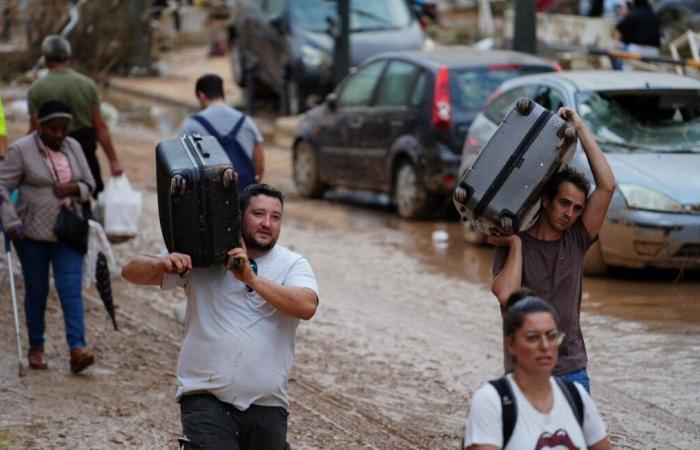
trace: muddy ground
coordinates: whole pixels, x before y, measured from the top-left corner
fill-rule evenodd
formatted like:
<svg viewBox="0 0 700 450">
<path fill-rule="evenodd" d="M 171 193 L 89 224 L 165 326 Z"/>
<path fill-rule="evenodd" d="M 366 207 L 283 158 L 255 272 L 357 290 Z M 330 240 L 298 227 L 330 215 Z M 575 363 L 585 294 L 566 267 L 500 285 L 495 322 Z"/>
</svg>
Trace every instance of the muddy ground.
<svg viewBox="0 0 700 450">
<path fill-rule="evenodd" d="M 304 200 L 295 196 L 290 179 L 288 150 L 268 148 L 266 181 L 280 186 L 288 195 L 281 243 L 309 257 L 320 282 L 321 301 L 317 316 L 299 327 L 294 371 L 290 384 L 289 440 L 294 449 L 457 449 L 465 415 L 473 392 L 484 382 L 499 375 L 501 367 L 500 320 L 496 304 L 487 287 L 490 253 L 487 248 L 466 250 L 453 223 L 412 223 L 399 220 L 385 207 L 358 207 L 346 202 Z M 174 397 L 176 382 L 174 371 L 183 328 L 174 319 L 174 306 L 182 303 L 185 296 L 148 287 L 135 287 L 119 279 L 113 282 L 120 329 L 114 332 L 94 288 L 84 291 L 88 344 L 97 356 L 96 364 L 77 377 L 69 372 L 62 316 L 56 295 L 52 290 L 47 313 L 47 344 L 49 371 L 32 371 L 19 379 L 5 258 L 0 267 L 0 449 L 46 448 L 109 449 L 134 448 L 177 448 L 180 415 Z M 650 284 L 586 279 L 586 305 L 582 320 L 590 356 L 594 398 L 606 421 L 615 447 L 634 449 L 697 448 L 700 437 L 700 321 L 698 315 L 700 284 L 661 281 Z M 153 146 L 163 136 L 146 129 L 121 126 L 112 132 L 131 181 L 144 193 L 143 233 L 137 238 L 113 247 L 119 264 L 135 253 L 162 251 L 155 199 Z M 683 303 L 679 317 L 632 320 L 618 311 L 629 293 L 635 299 L 651 289 Z M 447 246 L 433 246 L 429 235 L 437 226 L 447 229 L 451 237 Z M 20 301 L 22 297 L 21 277 L 17 277 Z M 23 347 L 28 346 L 22 324 Z"/>
</svg>

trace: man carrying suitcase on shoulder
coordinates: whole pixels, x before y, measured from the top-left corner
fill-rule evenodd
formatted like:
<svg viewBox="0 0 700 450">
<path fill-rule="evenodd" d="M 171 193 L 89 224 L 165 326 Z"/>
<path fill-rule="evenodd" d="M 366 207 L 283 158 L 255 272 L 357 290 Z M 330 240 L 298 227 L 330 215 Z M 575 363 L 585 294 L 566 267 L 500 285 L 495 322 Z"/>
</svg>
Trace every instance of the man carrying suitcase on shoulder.
<svg viewBox="0 0 700 450">
<path fill-rule="evenodd" d="M 188 119 L 181 130 L 182 134 L 195 134 L 215 136 L 228 155 L 239 177 L 238 184 L 240 190 L 251 184 L 258 183 L 262 178 L 264 170 L 264 154 L 262 145 L 263 137 L 252 119 L 241 112 L 227 105 L 224 100 L 223 80 L 216 74 L 205 74 L 196 81 L 195 92 L 202 111 Z"/>
<path fill-rule="evenodd" d="M 561 347 L 559 359 L 553 373 L 560 378 L 580 382 L 590 394 L 590 384 L 587 368 L 587 357 L 579 320 L 582 290 L 583 269 L 585 253 L 595 241 L 602 225 L 615 189 L 615 179 L 606 159 L 589 129 L 572 108 L 564 107 L 557 112 L 576 128 L 596 184 L 594 191 L 588 196 L 590 184 L 583 175 L 568 167 L 552 177 L 545 187 L 538 219 L 529 229 L 510 236 L 489 236 L 488 242 L 497 246 L 494 256 L 492 290 L 503 307 L 511 294 L 522 287 L 530 289 L 538 296 L 551 302 L 559 317 L 561 329 L 566 335 Z"/>
<path fill-rule="evenodd" d="M 180 441 L 183 448 L 273 450 L 284 450 L 286 443 L 288 399 L 287 384 L 293 360 L 295 334 L 299 319 L 308 320 L 314 315 L 318 304 L 318 289 L 315 276 L 308 261 L 302 256 L 276 244 L 280 233 L 283 210 L 283 193 L 267 185 L 250 185 L 240 195 L 240 207 L 242 215 L 242 247 L 233 249 L 227 254 L 239 264 L 194 269 L 189 255 L 174 253 L 161 257 L 136 256 L 123 267 L 122 276 L 132 283 L 158 285 L 165 289 L 185 286 L 188 299 L 186 319 L 186 335 L 182 345 L 177 368 L 178 387 L 177 398 L 180 404 L 183 435 Z"/>
</svg>

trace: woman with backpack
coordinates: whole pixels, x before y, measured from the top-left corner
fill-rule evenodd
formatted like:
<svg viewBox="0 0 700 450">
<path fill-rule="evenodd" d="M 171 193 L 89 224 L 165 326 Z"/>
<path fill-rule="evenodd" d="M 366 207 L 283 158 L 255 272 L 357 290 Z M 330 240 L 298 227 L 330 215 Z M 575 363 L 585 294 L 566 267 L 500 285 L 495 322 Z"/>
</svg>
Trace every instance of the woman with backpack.
<svg viewBox="0 0 700 450">
<path fill-rule="evenodd" d="M 503 319 L 505 343 L 508 352 L 514 357 L 516 366 L 514 371 L 500 379 L 491 381 L 477 391 L 472 401 L 466 423 L 463 448 L 470 450 L 484 450 L 503 449 L 507 450 L 555 448 L 607 450 L 612 448 L 604 423 L 592 400 L 584 388 L 576 383 L 562 381 L 551 375 L 558 359 L 558 347 L 565 337 L 558 329 L 556 313 L 551 305 L 526 290 L 520 290 L 510 296 Z"/>
</svg>

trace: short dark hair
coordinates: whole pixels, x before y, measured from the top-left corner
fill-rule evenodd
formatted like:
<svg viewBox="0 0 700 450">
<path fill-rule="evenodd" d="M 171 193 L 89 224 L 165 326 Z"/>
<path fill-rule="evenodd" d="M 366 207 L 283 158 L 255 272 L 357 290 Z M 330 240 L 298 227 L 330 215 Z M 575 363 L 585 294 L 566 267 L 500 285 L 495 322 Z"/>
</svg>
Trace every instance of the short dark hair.
<svg viewBox="0 0 700 450">
<path fill-rule="evenodd" d="M 506 311 L 503 317 L 503 332 L 505 337 L 513 336 L 517 330 L 521 328 L 526 317 L 530 314 L 543 312 L 551 314 L 558 327 L 558 317 L 556 312 L 551 304 L 538 297 L 530 290 L 523 288 L 511 294 L 507 301 Z"/>
<path fill-rule="evenodd" d="M 253 184 L 246 187 L 243 191 L 239 193 L 239 205 L 241 213 L 242 213 L 246 210 L 250 203 L 251 198 L 260 195 L 264 195 L 278 199 L 283 206 L 284 204 L 284 197 L 281 191 L 267 184 Z"/>
<path fill-rule="evenodd" d="M 41 49 L 46 63 L 63 63 L 68 61 L 71 56 L 71 46 L 69 41 L 60 35 L 48 35 L 43 39 Z"/>
<path fill-rule="evenodd" d="M 215 74 L 206 74 L 197 79 L 195 87 L 195 93 L 202 92 L 207 98 L 211 99 L 224 98 L 223 79 Z"/>
<path fill-rule="evenodd" d="M 591 185 L 584 175 L 568 165 L 564 169 L 552 176 L 545 186 L 543 192 L 545 197 L 551 200 L 555 198 L 559 191 L 560 186 L 564 182 L 570 182 L 576 186 L 579 189 L 584 192 L 586 200 L 588 197 Z"/>
</svg>

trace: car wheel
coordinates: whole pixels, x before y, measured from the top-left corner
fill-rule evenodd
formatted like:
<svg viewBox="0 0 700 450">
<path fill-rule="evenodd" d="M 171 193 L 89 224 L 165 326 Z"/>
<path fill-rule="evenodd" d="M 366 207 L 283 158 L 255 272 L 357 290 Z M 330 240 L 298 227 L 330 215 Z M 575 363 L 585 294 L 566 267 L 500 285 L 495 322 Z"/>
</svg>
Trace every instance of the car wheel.
<svg viewBox="0 0 700 450">
<path fill-rule="evenodd" d="M 464 221 L 463 224 L 463 234 L 465 241 L 471 244 L 476 245 L 484 245 L 486 242 L 486 235 L 480 231 L 475 228 L 471 221 Z"/>
<path fill-rule="evenodd" d="M 427 216 L 433 203 L 433 198 L 426 190 L 414 166 L 409 162 L 401 162 L 395 175 L 394 198 L 399 216 L 405 218 L 423 218 Z"/>
<path fill-rule="evenodd" d="M 326 188 L 320 180 L 318 165 L 316 156 L 308 143 L 304 141 L 300 141 L 294 146 L 293 157 L 293 179 L 298 192 L 304 196 L 312 198 L 318 198 L 325 192 Z"/>
<path fill-rule="evenodd" d="M 285 78 L 283 91 L 281 97 L 281 112 L 285 115 L 296 115 L 302 112 L 302 96 L 297 82 L 290 76 Z"/>
<path fill-rule="evenodd" d="M 238 45 L 235 45 L 232 50 L 230 59 L 231 63 L 232 73 L 235 83 L 240 87 L 246 87 L 246 79 L 245 72 L 246 64 L 244 58 Z"/>
<path fill-rule="evenodd" d="M 584 275 L 602 275 L 606 274 L 608 270 L 608 266 L 606 265 L 603 257 L 600 239 L 598 239 L 591 247 L 586 254 L 584 262 Z"/>
</svg>

